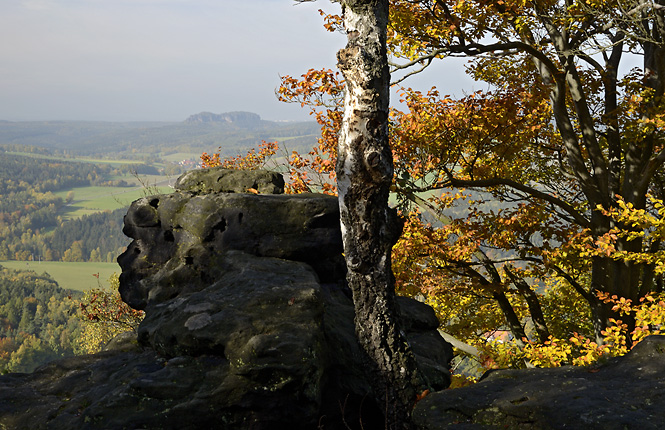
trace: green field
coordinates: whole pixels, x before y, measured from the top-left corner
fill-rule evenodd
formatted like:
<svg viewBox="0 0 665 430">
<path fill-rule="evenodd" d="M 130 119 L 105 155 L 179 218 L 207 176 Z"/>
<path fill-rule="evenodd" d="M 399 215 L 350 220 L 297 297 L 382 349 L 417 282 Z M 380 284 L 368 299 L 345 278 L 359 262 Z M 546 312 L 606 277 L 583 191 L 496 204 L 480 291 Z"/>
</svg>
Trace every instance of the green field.
<svg viewBox="0 0 665 430">
<path fill-rule="evenodd" d="M 134 185 L 134 187 L 100 187 L 92 186 L 76 187 L 58 191 L 54 193 L 64 199 L 66 195 L 70 190 L 76 192 L 76 200 L 90 200 L 109 195 L 122 195 L 127 194 L 132 198 L 127 204 L 141 196 L 140 189 L 157 187 L 162 192 L 168 192 L 168 184 L 173 184 L 179 175 L 173 177 L 161 174 L 157 175 L 135 174 L 112 175 L 109 179 L 114 180 L 123 180 L 130 184 Z M 35 158 L 76 162 L 83 162 L 97 164 L 129 165 L 134 164 L 143 164 L 143 161 L 116 159 L 106 159 L 79 157 L 61 157 L 53 155 L 47 155 L 22 152 L 15 152 L 7 151 L 6 154 L 20 155 Z M 164 164 L 156 163 L 155 167 L 164 168 Z M 185 153 L 172 155 L 179 160 L 179 156 Z M 111 209 L 107 204 L 102 210 Z"/>
<path fill-rule="evenodd" d="M 116 175 L 108 179 L 115 180 L 123 180 L 133 186 L 127 187 L 113 187 L 87 186 L 64 189 L 53 193 L 65 200 L 68 192 L 74 192 L 74 201 L 59 212 L 64 220 L 77 218 L 99 212 L 127 207 L 135 200 L 147 195 L 172 193 L 173 189 L 168 185 L 173 185 L 178 176 L 170 177 L 166 175 Z M 115 159 L 107 159 L 80 157 L 63 157 L 23 152 L 5 152 L 9 154 L 25 156 L 36 158 L 88 163 L 121 165 L 134 164 L 143 164 L 142 161 Z M 182 156 L 193 155 L 185 153 L 170 154 L 174 160 L 180 160 Z M 156 164 L 157 167 L 164 167 L 164 164 Z"/>
<path fill-rule="evenodd" d="M 60 287 L 83 291 L 98 287 L 98 281 L 94 274 L 99 274 L 99 283 L 104 287 L 108 286 L 108 278 L 114 273 L 120 273 L 120 268 L 117 263 L 81 262 L 62 262 L 44 261 L 40 262 L 30 261 L 0 261 L 0 265 L 10 269 L 21 270 L 32 270 L 39 274 L 46 272 L 57 281 Z"/>
<path fill-rule="evenodd" d="M 71 219 L 107 210 L 113 210 L 129 206 L 132 202 L 146 195 L 146 189 L 142 187 L 109 187 L 88 186 L 84 187 L 77 187 L 64 190 L 54 193 L 58 196 L 64 199 L 70 191 L 74 191 L 74 198 L 73 202 L 65 207 L 62 215 L 64 219 Z M 159 185 L 155 186 L 150 185 L 150 189 L 149 194 L 153 194 L 154 190 L 164 194 L 172 192 L 174 190 L 168 186 L 163 186 Z"/>
</svg>

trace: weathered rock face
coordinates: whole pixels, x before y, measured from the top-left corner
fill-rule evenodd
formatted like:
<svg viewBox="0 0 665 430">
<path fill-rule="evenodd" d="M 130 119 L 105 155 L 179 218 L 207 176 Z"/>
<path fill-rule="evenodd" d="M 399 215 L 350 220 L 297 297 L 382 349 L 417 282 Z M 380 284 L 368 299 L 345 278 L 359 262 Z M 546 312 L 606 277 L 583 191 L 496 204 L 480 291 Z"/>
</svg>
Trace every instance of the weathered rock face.
<svg viewBox="0 0 665 430">
<path fill-rule="evenodd" d="M 314 194 L 282 195 L 235 193 L 250 188 L 278 193 L 283 191 L 273 174 L 258 171 L 254 177 L 249 176 L 252 172 L 237 172 L 220 169 L 208 169 L 183 175 L 177 182 L 181 192 L 138 199 L 132 204 L 126 216 L 123 232 L 134 240 L 118 260 L 122 270 L 120 291 L 124 301 L 138 309 L 202 289 L 220 277 L 224 270 L 223 255 L 230 250 L 237 250 L 261 257 L 273 257 L 304 262 L 313 267 L 322 282 L 335 282 L 344 277 L 345 266 L 341 254 L 342 248 L 337 201 L 334 197 Z M 237 182 L 228 181 L 228 177 L 236 177 Z"/>
<path fill-rule="evenodd" d="M 190 429 L 213 428 L 238 429 L 292 429 L 383 428 L 380 406 L 372 403 L 371 386 L 363 369 L 364 356 L 355 339 L 352 302 L 344 278 L 336 199 L 314 195 L 295 196 L 229 193 L 227 188 L 214 189 L 225 172 L 203 171 L 195 178 L 186 176 L 179 181 L 183 189 L 173 195 L 148 197 L 134 202 L 125 219 L 125 232 L 135 240 L 119 259 L 122 268 L 121 293 L 128 303 L 147 312 L 136 339 L 116 342 L 114 351 L 52 363 L 31 374 L 0 377 L 0 428 L 25 429 Z M 406 336 L 433 389 L 444 389 L 449 383 L 448 363 L 453 350 L 436 332 L 438 322 L 431 307 L 402 297 L 398 300 Z M 237 189 L 259 187 L 251 180 Z"/>
<path fill-rule="evenodd" d="M 569 367 L 547 369 L 501 370 L 492 372 L 478 384 L 464 388 L 443 391 L 431 394 L 418 403 L 414 411 L 414 420 L 420 430 L 465 429 L 535 429 L 644 430 L 663 429 L 665 424 L 665 336 L 651 336 L 640 343 L 625 356 L 612 359 L 607 363 L 591 368 Z"/>
<path fill-rule="evenodd" d="M 205 289 L 150 308 L 142 329 L 148 348 L 132 341 L 119 342 L 117 349 L 92 356 L 76 357 L 49 364 L 32 374 L 17 374 L 0 377 L 0 428 L 23 429 L 192 429 L 213 428 L 236 429 L 313 429 L 347 429 L 344 421 L 355 428 L 382 428 L 380 410 L 370 400 L 370 387 L 362 368 L 362 353 L 355 340 L 353 322 L 353 306 L 345 290 L 332 284 L 320 285 L 312 270 L 303 263 L 253 256 L 232 250 L 227 256 L 227 282 L 219 281 Z M 408 338 L 434 387 L 444 388 L 449 382 L 446 364 L 452 351 L 439 339 L 420 340 L 435 332 L 432 308 L 401 298 Z"/>
</svg>

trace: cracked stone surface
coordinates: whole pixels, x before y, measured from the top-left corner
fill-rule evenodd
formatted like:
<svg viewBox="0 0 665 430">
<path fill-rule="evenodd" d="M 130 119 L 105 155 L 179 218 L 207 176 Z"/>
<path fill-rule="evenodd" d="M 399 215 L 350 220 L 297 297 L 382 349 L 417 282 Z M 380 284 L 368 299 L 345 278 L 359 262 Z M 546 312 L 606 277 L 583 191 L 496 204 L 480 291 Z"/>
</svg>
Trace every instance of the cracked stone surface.
<svg viewBox="0 0 665 430">
<path fill-rule="evenodd" d="M 591 367 L 568 367 L 545 369 L 501 370 L 492 372 L 477 385 L 430 394 L 418 403 L 414 411 L 414 420 L 420 430 L 467 429 L 553 429 L 621 430 L 630 429 L 640 430 L 663 429 L 665 421 L 665 336 L 650 336 L 625 356 L 611 359 L 606 363 Z"/>
</svg>

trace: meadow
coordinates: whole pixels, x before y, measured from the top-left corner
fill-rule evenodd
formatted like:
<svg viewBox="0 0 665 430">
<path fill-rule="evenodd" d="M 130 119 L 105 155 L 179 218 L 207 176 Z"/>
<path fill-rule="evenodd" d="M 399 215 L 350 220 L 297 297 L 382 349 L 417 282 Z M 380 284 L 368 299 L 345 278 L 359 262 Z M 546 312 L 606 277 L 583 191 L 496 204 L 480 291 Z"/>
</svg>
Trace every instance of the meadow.
<svg viewBox="0 0 665 430">
<path fill-rule="evenodd" d="M 65 220 L 79 218 L 84 215 L 89 215 L 104 211 L 111 211 L 129 206 L 131 202 L 144 196 L 159 193 L 169 193 L 173 191 L 172 186 L 176 178 L 163 175 L 146 175 L 124 174 L 109 179 L 116 180 L 121 179 L 131 185 L 126 187 L 88 186 L 66 188 L 53 193 L 66 201 L 68 193 L 73 193 L 73 200 L 59 211 L 58 215 Z M 40 274 L 47 272 L 63 288 L 84 291 L 101 286 L 107 286 L 109 277 L 114 273 L 120 273 L 120 268 L 117 263 L 95 262 L 28 261 L 0 261 L 0 265 L 10 269 L 23 270 L 30 270 Z M 124 164 L 135 163 L 127 160 L 106 160 L 78 157 L 66 158 L 66 161 Z M 34 158 L 65 159 L 61 157 L 38 155 L 40 154 L 20 153 Z M 95 277 L 97 273 L 99 278 Z"/>
<path fill-rule="evenodd" d="M 147 188 L 142 185 L 131 187 L 108 187 L 90 186 L 69 188 L 54 193 L 64 200 L 69 192 L 74 192 L 74 198 L 72 202 L 65 207 L 61 214 L 64 219 L 71 219 L 107 210 L 113 210 L 121 208 L 128 207 L 133 201 L 145 196 L 158 193 L 165 194 L 174 191 L 168 184 L 168 180 L 164 180 L 164 176 L 158 176 L 160 182 L 145 182 L 150 184 Z"/>
<path fill-rule="evenodd" d="M 114 273 L 120 273 L 120 268 L 117 263 L 85 262 L 25 261 L 0 261 L 0 266 L 16 270 L 30 270 L 39 274 L 48 273 L 58 284 L 62 288 L 66 288 L 81 291 L 86 291 L 100 286 L 108 287 L 108 279 Z M 94 275 L 99 273 L 99 280 Z"/>
</svg>

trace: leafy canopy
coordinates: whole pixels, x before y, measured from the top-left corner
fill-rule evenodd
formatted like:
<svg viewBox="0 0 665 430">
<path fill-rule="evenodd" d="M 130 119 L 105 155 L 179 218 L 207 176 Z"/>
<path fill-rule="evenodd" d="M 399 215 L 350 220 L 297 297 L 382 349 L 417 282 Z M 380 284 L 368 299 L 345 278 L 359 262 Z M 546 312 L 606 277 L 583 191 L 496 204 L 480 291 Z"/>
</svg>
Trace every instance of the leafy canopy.
<svg viewBox="0 0 665 430">
<path fill-rule="evenodd" d="M 391 112 L 391 143 L 395 164 L 394 201 L 406 219 L 403 235 L 392 253 L 398 292 L 423 298 L 437 310 L 443 330 L 460 341 L 482 366 L 588 364 L 602 356 L 623 354 L 648 333 L 658 333 L 663 316 L 663 164 L 665 160 L 664 83 L 665 34 L 663 8 L 640 2 L 607 0 L 572 1 L 392 0 L 388 43 L 400 106 Z M 322 129 L 319 145 L 308 154 L 291 153 L 287 160 L 291 192 L 316 191 L 335 193 L 334 174 L 344 83 L 334 71 L 311 69 L 298 78 L 286 76 L 277 92 L 280 100 L 308 106 Z M 488 88 L 458 97 L 397 86 L 401 80 L 448 56 L 468 56 L 467 73 Z M 322 13 L 327 30 L 340 31 L 339 16 Z M 624 59 L 642 59 L 643 66 L 618 74 Z M 227 167 L 244 168 L 255 154 L 225 161 Z M 275 154 L 277 147 L 259 149 Z"/>
</svg>

